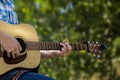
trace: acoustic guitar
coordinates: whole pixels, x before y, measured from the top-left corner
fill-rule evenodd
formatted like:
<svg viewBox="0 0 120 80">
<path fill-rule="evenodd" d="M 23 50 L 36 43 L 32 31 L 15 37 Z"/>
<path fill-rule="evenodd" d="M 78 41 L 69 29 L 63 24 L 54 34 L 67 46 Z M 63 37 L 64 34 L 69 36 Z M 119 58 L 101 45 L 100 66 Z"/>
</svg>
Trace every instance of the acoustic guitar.
<svg viewBox="0 0 120 80">
<path fill-rule="evenodd" d="M 14 25 L 6 23 L 2 21 L 0 21 L 0 31 L 4 32 L 14 37 L 20 44 L 22 48 L 22 51 L 20 52 L 20 56 L 14 59 L 12 57 L 8 57 L 6 52 L 1 50 L 0 51 L 0 75 L 1 75 L 13 69 L 18 68 L 27 68 L 32 69 L 38 66 L 40 62 L 40 50 L 60 50 L 61 48 L 60 43 L 54 42 L 41 42 L 39 41 L 37 33 L 33 26 L 29 24 L 18 24 Z M 72 45 L 72 50 L 85 50 L 89 52 L 92 52 L 97 51 L 97 52 L 101 51 L 106 48 L 106 45 L 102 44 L 97 44 L 93 43 L 93 44 L 87 42 L 85 43 L 70 43 L 71 47 Z M 96 52 L 95 54 L 97 54 Z"/>
</svg>

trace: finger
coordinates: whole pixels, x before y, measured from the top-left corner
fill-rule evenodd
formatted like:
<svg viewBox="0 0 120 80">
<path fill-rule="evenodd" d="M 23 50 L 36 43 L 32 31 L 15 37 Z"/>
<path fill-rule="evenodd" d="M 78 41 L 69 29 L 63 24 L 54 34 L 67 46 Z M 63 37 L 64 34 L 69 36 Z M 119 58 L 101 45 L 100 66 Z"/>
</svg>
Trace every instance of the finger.
<svg viewBox="0 0 120 80">
<path fill-rule="evenodd" d="M 65 48 L 62 48 L 61 50 L 63 55 L 64 54 L 67 52 Z"/>
<path fill-rule="evenodd" d="M 72 50 L 72 46 L 67 42 L 65 42 L 65 44 L 67 48 L 68 51 Z"/>
<path fill-rule="evenodd" d="M 11 57 L 10 52 L 7 52 L 7 56 L 10 58 Z"/>
<path fill-rule="evenodd" d="M 64 43 L 63 44 L 62 53 L 64 53 L 60 56 L 65 56 L 69 55 L 68 51 L 69 52 L 67 45 Z"/>
<path fill-rule="evenodd" d="M 22 51 L 22 48 L 19 44 L 19 51 Z"/>
<path fill-rule="evenodd" d="M 20 54 L 20 51 L 17 49 L 15 53 L 16 55 L 17 58 Z"/>
<path fill-rule="evenodd" d="M 10 57 L 11 57 L 11 53 L 13 50 L 14 49 L 9 49 L 5 52 L 7 52 L 7 56 Z"/>
<path fill-rule="evenodd" d="M 11 55 L 12 53 L 12 58 L 15 59 L 16 57 L 16 51 L 12 51 Z"/>
<path fill-rule="evenodd" d="M 22 48 L 20 44 L 18 42 L 18 50 L 21 51 L 22 51 Z"/>
<path fill-rule="evenodd" d="M 65 51 L 63 52 L 67 51 L 67 47 L 64 43 L 60 43 L 60 44 L 62 47 L 62 51 Z"/>
<path fill-rule="evenodd" d="M 15 57 L 18 57 L 20 54 L 20 52 L 22 49 L 19 43 L 15 46 L 13 53 L 14 52 L 15 53 Z"/>
</svg>

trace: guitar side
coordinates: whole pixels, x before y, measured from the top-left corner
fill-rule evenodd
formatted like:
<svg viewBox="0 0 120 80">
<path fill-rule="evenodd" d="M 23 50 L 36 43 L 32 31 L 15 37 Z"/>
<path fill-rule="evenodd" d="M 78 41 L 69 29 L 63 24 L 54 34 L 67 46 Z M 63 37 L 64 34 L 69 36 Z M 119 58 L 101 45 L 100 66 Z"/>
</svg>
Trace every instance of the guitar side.
<svg viewBox="0 0 120 80">
<path fill-rule="evenodd" d="M 17 37 L 24 39 L 24 41 L 32 41 L 39 42 L 38 36 L 34 28 L 32 28 L 34 27 L 28 24 L 18 24 L 16 25 L 8 24 L 2 21 L 0 21 L 0 31 L 4 32 L 16 38 Z M 4 59 L 2 58 L 4 57 L 0 57 L 0 75 L 6 73 L 6 72 L 15 68 L 30 68 L 30 69 L 34 68 L 38 66 L 40 62 L 40 51 L 38 50 L 26 50 L 26 54 L 27 54 L 26 58 L 22 61 L 18 63 L 13 64 L 9 64 L 5 63 Z"/>
</svg>

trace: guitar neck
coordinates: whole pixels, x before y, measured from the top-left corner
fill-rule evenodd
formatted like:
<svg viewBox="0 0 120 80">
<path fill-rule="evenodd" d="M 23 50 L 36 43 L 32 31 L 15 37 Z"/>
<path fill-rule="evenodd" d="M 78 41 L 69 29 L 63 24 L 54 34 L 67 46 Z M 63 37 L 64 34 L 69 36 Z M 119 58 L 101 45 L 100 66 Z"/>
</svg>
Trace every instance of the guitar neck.
<svg viewBox="0 0 120 80">
<path fill-rule="evenodd" d="M 27 42 L 27 49 L 30 50 L 59 50 L 63 47 L 59 44 L 61 43 L 53 42 Z M 72 48 L 72 50 L 87 50 L 87 45 L 82 43 L 70 43 L 70 44 Z"/>
</svg>

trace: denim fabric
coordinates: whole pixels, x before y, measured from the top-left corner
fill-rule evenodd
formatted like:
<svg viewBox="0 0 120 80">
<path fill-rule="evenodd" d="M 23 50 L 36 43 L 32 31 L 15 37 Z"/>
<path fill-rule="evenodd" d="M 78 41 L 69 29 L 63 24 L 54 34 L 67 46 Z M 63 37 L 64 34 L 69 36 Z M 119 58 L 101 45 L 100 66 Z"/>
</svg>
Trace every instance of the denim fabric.
<svg viewBox="0 0 120 80">
<path fill-rule="evenodd" d="M 20 70 L 13 70 L 11 71 L 6 73 L 0 76 L 0 80 L 12 80 L 13 76 Z"/>
<path fill-rule="evenodd" d="M 16 80 L 55 80 L 47 76 L 44 76 L 44 75 L 31 72 L 25 72 L 27 73 L 23 73 L 19 78 L 19 79 Z"/>
<path fill-rule="evenodd" d="M 19 78 L 18 76 L 16 80 L 55 80 L 51 78 L 42 74 L 35 73 L 27 70 L 27 71 L 23 73 L 20 75 L 19 74 Z M 19 70 L 15 70 L 11 71 L 1 76 L 0 75 L 0 80 L 12 80 L 14 76 Z"/>
</svg>

